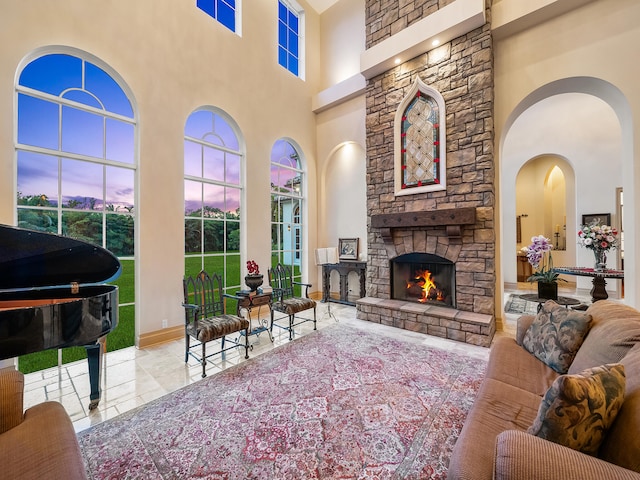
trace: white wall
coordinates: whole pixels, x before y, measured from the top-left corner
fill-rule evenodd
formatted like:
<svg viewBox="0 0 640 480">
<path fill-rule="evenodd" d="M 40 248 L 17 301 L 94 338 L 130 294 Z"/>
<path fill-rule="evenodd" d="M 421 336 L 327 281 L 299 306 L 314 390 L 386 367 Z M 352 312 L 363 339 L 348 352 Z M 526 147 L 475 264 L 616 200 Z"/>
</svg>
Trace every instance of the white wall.
<svg viewBox="0 0 640 480">
<path fill-rule="evenodd" d="M 366 138 L 365 118 L 366 110 L 365 95 L 361 94 L 317 115 L 317 143 L 319 208 L 318 217 L 318 247 L 338 246 L 338 238 L 359 238 L 360 257 L 366 260 L 367 250 L 366 203 L 366 156 L 365 152 Z M 360 73 L 360 54 L 365 50 L 365 0 L 340 0 L 321 15 L 322 74 L 321 89 L 327 88 Z M 333 276 L 331 290 L 338 291 L 337 276 Z M 320 286 L 321 274 L 318 270 L 317 280 Z"/>
<path fill-rule="evenodd" d="M 360 55 L 365 49 L 365 0 L 341 0 L 321 14 L 321 62 L 322 66 L 320 88 L 323 90 L 360 73 Z"/>
</svg>

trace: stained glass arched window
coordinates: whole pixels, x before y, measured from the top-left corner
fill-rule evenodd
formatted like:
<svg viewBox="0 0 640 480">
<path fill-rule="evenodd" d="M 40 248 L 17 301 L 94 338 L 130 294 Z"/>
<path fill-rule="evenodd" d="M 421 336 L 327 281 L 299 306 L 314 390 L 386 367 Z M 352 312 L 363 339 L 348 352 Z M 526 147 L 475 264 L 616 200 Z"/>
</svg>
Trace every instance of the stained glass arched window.
<svg viewBox="0 0 640 480">
<path fill-rule="evenodd" d="M 444 101 L 439 93 L 433 89 L 425 85 L 418 79 L 409 93 L 403 100 L 396 114 L 395 128 L 396 132 L 395 152 L 395 195 L 403 195 L 431 191 L 444 190 L 446 186 L 446 165 L 445 124 Z"/>
</svg>

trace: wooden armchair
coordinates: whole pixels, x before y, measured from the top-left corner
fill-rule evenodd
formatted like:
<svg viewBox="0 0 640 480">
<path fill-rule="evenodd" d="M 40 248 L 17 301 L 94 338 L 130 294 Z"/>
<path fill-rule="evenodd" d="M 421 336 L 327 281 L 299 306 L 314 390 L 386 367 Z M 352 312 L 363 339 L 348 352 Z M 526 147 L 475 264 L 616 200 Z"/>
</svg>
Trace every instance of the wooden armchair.
<svg viewBox="0 0 640 480">
<path fill-rule="evenodd" d="M 316 320 L 316 302 L 308 297 L 308 290 L 312 285 L 293 281 L 292 276 L 291 268 L 278 263 L 275 267 L 269 269 L 268 273 L 269 283 L 273 290 L 273 299 L 271 307 L 271 323 L 270 330 L 273 331 L 274 321 L 274 314 L 276 311 L 288 315 L 289 325 L 285 327 L 275 324 L 277 327 L 285 329 L 289 331 L 289 339 L 292 340 L 294 331 L 293 327 L 308 321 L 313 321 L 315 331 L 317 327 Z M 313 309 L 313 319 L 307 318 L 300 318 L 301 322 L 295 323 L 295 314 L 309 309 Z M 298 285 L 305 288 L 305 297 L 296 297 L 294 293 L 294 285 Z"/>
<path fill-rule="evenodd" d="M 185 364 L 190 355 L 202 364 L 202 378 L 206 377 L 206 359 L 214 355 L 220 354 L 237 347 L 245 347 L 245 359 L 248 359 L 249 344 L 248 337 L 249 321 L 237 315 L 226 314 L 225 305 L 225 298 L 242 300 L 238 297 L 223 293 L 221 278 L 215 273 L 211 277 L 206 271 L 201 271 L 195 278 L 191 277 L 184 278 L 183 282 L 185 317 Z M 210 354 L 206 354 L 206 343 L 220 338 L 220 349 Z M 244 346 L 238 340 L 226 339 L 231 345 L 225 347 L 226 336 L 235 333 L 244 334 Z M 192 350 L 201 345 L 201 355 Z M 190 344 L 191 337 L 197 341 L 194 345 Z"/>
</svg>

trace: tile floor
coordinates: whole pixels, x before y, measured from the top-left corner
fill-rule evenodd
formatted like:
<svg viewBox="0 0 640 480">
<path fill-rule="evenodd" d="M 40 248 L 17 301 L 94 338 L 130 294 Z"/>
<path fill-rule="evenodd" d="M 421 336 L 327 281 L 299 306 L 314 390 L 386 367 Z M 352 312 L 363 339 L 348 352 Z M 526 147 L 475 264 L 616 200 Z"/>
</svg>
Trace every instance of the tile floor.
<svg viewBox="0 0 640 480">
<path fill-rule="evenodd" d="M 144 349 L 130 348 L 108 353 L 104 356 L 102 375 L 102 397 L 98 408 L 89 411 L 89 381 L 86 361 L 76 362 L 26 375 L 24 404 L 26 408 L 47 400 L 54 400 L 63 403 L 73 422 L 77 432 L 130 410 L 201 379 L 201 365 L 191 358 L 184 364 L 184 340 L 180 340 Z M 390 336 L 398 335 L 404 339 L 488 358 L 489 349 L 357 320 L 355 307 L 331 303 L 331 312 L 339 322 L 362 328 L 375 328 Z M 250 352 L 250 357 L 254 357 L 289 342 L 288 333 L 281 329 L 274 329 L 273 344 L 266 333 L 250 337 L 253 348 Z M 229 367 L 245 361 L 243 355 L 235 349 L 226 353 L 224 358 L 219 355 L 212 357 L 211 362 L 207 367 L 207 374 L 212 375 Z M 337 322 L 328 313 L 327 304 L 318 303 L 317 316 L 319 330 Z M 496 335 L 513 335 L 518 314 L 506 314 L 504 330 Z M 314 328 L 311 321 L 296 327 L 296 336 L 308 334 Z M 563 295 L 576 296 L 575 291 L 562 291 Z M 518 288 L 531 289 L 531 284 L 521 284 Z M 505 292 L 505 298 L 513 292 Z"/>
</svg>

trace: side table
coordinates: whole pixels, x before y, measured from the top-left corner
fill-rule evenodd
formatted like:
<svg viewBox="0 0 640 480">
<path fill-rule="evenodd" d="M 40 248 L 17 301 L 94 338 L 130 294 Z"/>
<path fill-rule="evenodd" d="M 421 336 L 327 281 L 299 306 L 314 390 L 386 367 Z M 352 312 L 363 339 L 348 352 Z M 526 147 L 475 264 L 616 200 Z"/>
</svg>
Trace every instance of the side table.
<svg viewBox="0 0 640 480">
<path fill-rule="evenodd" d="M 548 299 L 538 297 L 538 294 L 524 294 L 519 296 L 524 300 L 538 303 L 537 311 L 539 312 L 541 310 L 542 306 Z M 558 296 L 557 300 L 553 300 L 560 305 L 562 305 L 566 308 L 573 305 L 580 305 L 581 301 L 577 299 L 569 297 L 562 296 Z"/>
<path fill-rule="evenodd" d="M 237 310 L 238 316 L 241 316 L 241 310 L 245 310 L 247 313 L 247 318 L 249 321 L 249 331 L 248 335 L 258 335 L 261 333 L 266 331 L 272 343 L 274 341 L 270 330 L 269 329 L 268 318 L 260 319 L 259 311 L 261 307 L 267 305 L 271 310 L 272 297 L 272 293 L 258 293 L 252 294 L 240 291 L 235 294 L 242 299 L 238 301 Z M 258 309 L 257 321 L 257 325 L 254 329 L 251 314 L 252 310 L 256 308 Z"/>
<path fill-rule="evenodd" d="M 592 298 L 592 302 L 609 298 L 606 290 L 606 283 L 605 278 L 622 279 L 624 278 L 624 270 L 619 270 L 607 269 L 603 271 L 596 271 L 592 268 L 574 267 L 557 267 L 553 269 L 556 273 L 573 275 L 578 276 L 587 276 L 593 278 L 592 283 L 593 287 L 590 292 Z"/>
</svg>

